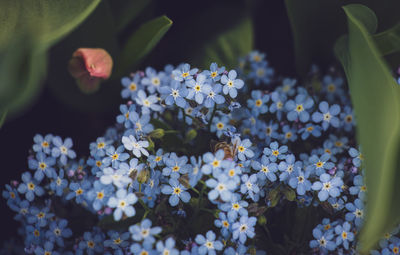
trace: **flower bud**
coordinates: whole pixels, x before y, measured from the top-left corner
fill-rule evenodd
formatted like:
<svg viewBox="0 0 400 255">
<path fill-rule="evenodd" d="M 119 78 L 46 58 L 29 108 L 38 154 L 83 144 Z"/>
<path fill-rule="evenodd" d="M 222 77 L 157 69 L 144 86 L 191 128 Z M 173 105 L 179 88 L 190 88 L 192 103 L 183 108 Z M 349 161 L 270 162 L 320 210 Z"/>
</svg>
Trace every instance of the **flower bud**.
<svg viewBox="0 0 400 255">
<path fill-rule="evenodd" d="M 146 183 L 148 180 L 150 176 L 150 174 L 149 170 L 145 169 L 142 169 L 144 170 L 140 171 L 137 177 L 138 182 L 141 183 Z"/>
<path fill-rule="evenodd" d="M 159 128 L 154 130 L 150 133 L 150 137 L 154 138 L 159 139 L 163 137 L 165 133 L 163 129 Z"/>
<path fill-rule="evenodd" d="M 103 49 L 97 48 L 89 49 L 91 48 L 79 48 L 74 52 L 72 57 L 69 63 L 68 68 L 70 73 L 77 81 L 78 85 L 82 91 L 88 93 L 92 93 L 96 91 L 99 87 L 101 81 L 109 78 L 111 74 L 113 63 L 112 59 L 108 52 Z"/>
</svg>

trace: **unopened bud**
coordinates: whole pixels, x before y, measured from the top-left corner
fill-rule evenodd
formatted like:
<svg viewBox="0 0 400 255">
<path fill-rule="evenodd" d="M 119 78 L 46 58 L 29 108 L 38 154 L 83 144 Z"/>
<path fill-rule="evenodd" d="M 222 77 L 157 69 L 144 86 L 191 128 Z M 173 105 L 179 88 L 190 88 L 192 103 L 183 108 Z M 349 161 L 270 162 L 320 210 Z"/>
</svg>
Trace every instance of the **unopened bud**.
<svg viewBox="0 0 400 255">
<path fill-rule="evenodd" d="M 159 128 L 154 130 L 150 133 L 150 137 L 154 138 L 159 139 L 163 137 L 165 133 L 163 129 Z"/>
<path fill-rule="evenodd" d="M 150 174 L 149 170 L 145 169 L 142 169 L 144 170 L 140 171 L 137 177 L 138 182 L 141 183 L 146 183 L 148 180 L 150 176 Z"/>
</svg>

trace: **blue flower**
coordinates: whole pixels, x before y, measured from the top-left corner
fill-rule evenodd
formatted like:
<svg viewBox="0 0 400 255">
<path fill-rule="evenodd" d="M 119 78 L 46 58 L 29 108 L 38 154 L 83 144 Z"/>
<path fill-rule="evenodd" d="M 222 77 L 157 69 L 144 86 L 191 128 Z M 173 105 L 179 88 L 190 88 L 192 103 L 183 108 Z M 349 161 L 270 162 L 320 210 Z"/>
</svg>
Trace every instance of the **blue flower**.
<svg viewBox="0 0 400 255">
<path fill-rule="evenodd" d="M 208 152 L 203 155 L 203 160 L 205 164 L 202 166 L 201 171 L 205 174 L 210 174 L 213 172 L 222 170 L 220 169 L 227 164 L 227 162 L 223 160 L 225 156 L 225 154 L 223 150 L 218 150 L 215 154 Z"/>
<path fill-rule="evenodd" d="M 232 193 L 236 188 L 237 186 L 235 182 L 232 180 L 226 175 L 222 173 L 220 173 L 215 176 L 218 180 L 211 178 L 209 179 L 205 182 L 207 187 L 211 188 L 211 189 L 208 194 L 208 197 L 210 201 L 215 201 L 218 197 L 225 202 L 231 201 Z"/>
<path fill-rule="evenodd" d="M 185 86 L 183 86 L 177 81 L 172 81 L 170 85 L 171 86 L 165 86 L 160 88 L 160 92 L 165 98 L 165 104 L 168 105 L 172 105 L 175 103 L 178 107 L 185 108 L 186 106 L 186 102 L 185 97 L 187 97 L 189 92 L 188 91 Z"/>
<path fill-rule="evenodd" d="M 117 124 L 118 123 L 122 124 L 126 127 L 124 128 L 131 128 L 133 124 L 132 123 L 130 119 L 130 118 L 133 115 L 137 116 L 138 115 L 136 112 L 136 108 L 135 104 L 131 104 L 128 109 L 128 106 L 124 104 L 121 104 L 120 106 L 120 110 L 121 114 L 116 117 Z M 104 148 L 104 144 L 102 147 Z"/>
<path fill-rule="evenodd" d="M 142 90 L 139 90 L 136 99 L 135 99 L 137 104 L 141 106 L 142 110 L 142 114 L 150 114 L 151 112 L 151 110 L 158 112 L 162 110 L 162 109 L 161 105 L 157 104 L 158 103 L 158 99 L 156 95 L 151 95 L 147 97 L 146 93 Z"/>
<path fill-rule="evenodd" d="M 350 106 L 345 106 L 343 111 L 340 115 L 340 117 L 342 120 L 342 125 L 345 131 L 350 132 L 353 130 L 355 124 L 353 110 Z"/>
<path fill-rule="evenodd" d="M 145 71 L 146 76 L 142 79 L 142 84 L 146 86 L 148 91 L 151 93 L 153 93 L 159 90 L 161 86 L 166 79 L 167 78 L 164 72 L 161 72 L 157 73 L 153 68 L 149 67 L 147 67 Z"/>
<path fill-rule="evenodd" d="M 340 77 L 334 78 L 330 75 L 327 75 L 323 77 L 322 83 L 322 87 L 321 91 L 325 93 L 326 93 L 327 99 L 332 102 L 335 100 L 335 95 L 340 96 L 343 94 L 343 90 L 342 88 L 343 82 L 343 78 Z"/>
<path fill-rule="evenodd" d="M 59 176 L 55 175 L 53 180 L 51 180 L 50 187 L 51 190 L 54 191 L 57 196 L 62 196 L 65 188 L 68 186 L 68 182 L 65 178 L 64 180 L 64 170 L 62 169 L 61 168 L 58 175 Z"/>
<path fill-rule="evenodd" d="M 236 138 L 233 142 L 237 147 L 237 155 L 239 160 L 243 161 L 247 158 L 252 158 L 254 155 L 254 153 L 250 148 L 252 144 L 250 140 L 248 139 L 241 140 L 240 138 Z"/>
<path fill-rule="evenodd" d="M 115 147 L 111 145 L 106 150 L 107 157 L 104 158 L 102 162 L 103 162 L 104 166 L 109 166 L 111 163 L 113 168 L 118 168 L 120 163 L 125 161 L 129 158 L 129 154 L 124 152 L 124 146 L 122 145 L 115 149 Z"/>
<path fill-rule="evenodd" d="M 157 166 L 161 166 L 164 165 L 163 156 L 163 149 L 161 148 L 156 151 L 156 155 L 151 155 L 148 157 L 148 161 L 150 165 L 151 168 L 153 168 Z"/>
<path fill-rule="evenodd" d="M 294 175 L 290 178 L 288 183 L 291 188 L 296 189 L 298 195 L 304 195 L 307 190 L 308 192 L 311 188 L 311 183 L 308 179 L 310 172 L 308 171 L 304 172 L 300 170 L 299 171 L 295 171 Z"/>
<path fill-rule="evenodd" d="M 116 193 L 116 195 L 109 198 L 107 205 L 112 208 L 116 208 L 114 211 L 113 216 L 115 221 L 119 221 L 122 217 L 123 212 L 127 217 L 131 217 L 135 215 L 136 213 L 135 208 L 131 205 L 134 205 L 138 200 L 138 199 L 134 193 L 129 193 L 124 189 L 119 189 Z"/>
<path fill-rule="evenodd" d="M 185 190 L 187 190 L 184 186 L 180 184 L 178 180 L 172 178 L 170 179 L 169 180 L 169 185 L 163 185 L 161 191 L 163 194 L 170 195 L 169 200 L 170 206 L 174 206 L 178 205 L 180 199 L 181 201 L 185 203 L 189 202 L 190 198 L 191 198 L 190 193 Z"/>
<path fill-rule="evenodd" d="M 289 141 L 293 142 L 296 141 L 297 137 L 296 132 L 297 134 L 297 128 L 296 130 L 295 126 L 291 127 L 288 125 L 284 125 L 282 129 L 283 134 L 281 135 L 281 139 L 282 143 L 287 143 Z"/>
<path fill-rule="evenodd" d="M 364 200 L 367 189 L 366 185 L 364 185 L 363 176 L 359 175 L 358 175 L 354 177 L 353 182 L 354 186 L 350 187 L 349 190 L 350 194 L 355 195 L 356 195 L 362 200 Z"/>
<path fill-rule="evenodd" d="M 261 158 L 261 162 L 255 161 L 252 162 L 252 166 L 254 169 L 255 170 L 259 171 L 257 174 L 257 175 L 260 180 L 264 180 L 267 178 L 272 182 L 276 181 L 277 178 L 276 177 L 275 173 L 278 169 L 278 165 L 275 163 L 270 163 L 269 159 L 264 155 Z"/>
<path fill-rule="evenodd" d="M 340 177 L 336 177 L 330 178 L 332 177 L 328 174 L 325 173 L 320 175 L 320 181 L 317 181 L 313 183 L 312 188 L 313 190 L 318 191 L 319 191 L 318 196 L 319 200 L 321 201 L 325 201 L 330 197 L 337 197 L 340 195 L 341 187 L 343 183 L 342 179 Z"/>
<path fill-rule="evenodd" d="M 56 221 L 52 221 L 50 224 L 49 229 L 46 233 L 46 238 L 53 243 L 56 242 L 58 246 L 63 247 L 64 247 L 64 239 L 72 236 L 72 231 L 68 228 L 67 227 L 68 222 L 64 219 L 63 219 Z"/>
<path fill-rule="evenodd" d="M 247 100 L 247 104 L 248 108 L 250 108 L 254 116 L 258 116 L 259 114 L 263 114 L 268 112 L 268 107 L 266 104 L 269 100 L 269 95 L 261 93 L 263 92 L 259 90 L 253 90 L 251 93 L 251 99 L 249 99 Z"/>
<path fill-rule="evenodd" d="M 94 142 L 90 143 L 90 154 L 94 157 L 101 157 L 105 156 L 105 151 L 107 147 L 112 141 L 107 140 L 103 137 L 100 137 L 96 139 L 96 142 Z"/>
<path fill-rule="evenodd" d="M 206 75 L 206 77 L 214 81 L 215 82 L 220 80 L 221 79 L 220 75 L 225 72 L 225 67 L 218 67 L 217 63 L 211 63 L 210 68 L 210 70 L 204 70 L 202 74 Z"/>
<path fill-rule="evenodd" d="M 228 124 L 230 120 L 227 115 L 224 115 L 221 117 L 214 116 L 211 127 L 210 131 L 212 132 L 216 132 L 217 137 L 221 137 L 225 130 L 226 130 L 232 126 Z"/>
<path fill-rule="evenodd" d="M 133 135 L 129 135 L 129 137 L 125 136 L 122 137 L 122 142 L 124 146 L 128 151 L 132 151 L 133 154 L 138 158 L 140 158 L 142 154 L 145 156 L 149 156 L 149 154 L 145 148 L 146 148 L 149 146 L 149 142 L 147 141 L 137 141 L 135 137 Z"/>
<path fill-rule="evenodd" d="M 350 148 L 349 151 L 350 156 L 353 158 L 352 161 L 353 165 L 357 167 L 360 167 L 363 159 L 363 157 L 362 153 L 358 151 L 358 150 L 354 148 Z"/>
<path fill-rule="evenodd" d="M 166 167 L 162 170 L 162 174 L 165 176 L 169 176 L 172 178 L 178 179 L 179 178 L 181 174 L 187 174 L 190 166 L 191 165 L 187 164 L 188 159 L 186 156 L 178 157 L 175 153 L 171 153 L 168 158 L 164 158 L 164 160 Z"/>
<path fill-rule="evenodd" d="M 194 99 L 198 104 L 202 104 L 205 96 L 205 91 L 209 91 L 211 90 L 211 86 L 207 83 L 206 76 L 202 74 L 199 74 L 196 79 L 196 80 L 193 79 L 186 81 L 186 85 L 190 88 L 187 95 L 187 99 Z"/>
<path fill-rule="evenodd" d="M 153 244 L 155 241 L 154 235 L 159 235 L 157 234 L 161 233 L 162 229 L 161 227 L 150 227 L 152 226 L 152 222 L 148 219 L 144 219 L 140 224 L 141 225 L 133 225 L 129 227 L 129 230 L 132 236 L 131 236 L 134 241 L 141 242 L 141 241 Z"/>
<path fill-rule="evenodd" d="M 223 88 L 223 92 L 226 96 L 229 92 L 229 96 L 232 98 L 236 98 L 237 94 L 237 89 L 241 89 L 244 85 L 244 83 L 241 79 L 237 79 L 236 80 L 237 74 L 235 70 L 231 70 L 230 72 L 229 70 L 228 76 L 224 75 L 222 75 L 220 83 L 224 84 Z"/>
<path fill-rule="evenodd" d="M 34 253 L 35 251 L 35 255 L 48 255 L 50 254 L 55 255 L 59 255 L 60 253 L 56 251 L 53 250 L 54 246 L 54 244 L 50 242 L 46 242 L 43 247 L 39 246 L 36 247 Z"/>
<path fill-rule="evenodd" d="M 152 124 L 148 122 L 150 122 L 150 115 L 148 114 L 144 114 L 140 116 L 138 115 L 132 115 L 131 114 L 130 119 L 134 125 L 135 134 L 138 135 L 149 134 L 152 130 L 153 132 L 154 128 Z"/>
<path fill-rule="evenodd" d="M 232 238 L 234 240 L 239 239 L 239 241 L 243 244 L 247 241 L 247 237 L 252 238 L 255 236 L 255 231 L 254 227 L 257 221 L 256 217 L 241 216 L 240 220 L 239 222 L 235 222 L 232 226 L 233 233 Z"/>
<path fill-rule="evenodd" d="M 197 159 L 196 161 L 196 157 L 192 156 L 191 155 L 190 161 L 191 165 L 188 176 L 189 178 L 189 184 L 191 187 L 195 187 L 203 175 L 201 170 L 202 160 L 200 155 Z"/>
<path fill-rule="evenodd" d="M 276 113 L 277 119 L 280 120 L 281 120 L 282 116 L 282 114 L 284 111 L 284 105 L 287 99 L 286 95 L 275 91 L 271 93 L 271 97 L 272 103 L 269 109 L 270 112 L 272 113 Z"/>
<path fill-rule="evenodd" d="M 242 216 L 247 216 L 249 212 L 245 209 L 248 205 L 248 202 L 241 200 L 241 199 L 240 195 L 236 194 L 232 196 L 232 198 L 231 202 L 222 204 L 220 205 L 220 209 L 223 211 L 227 212 L 227 215 L 230 222 L 232 222 L 236 220 L 239 215 Z"/>
<path fill-rule="evenodd" d="M 278 123 L 275 123 L 271 120 L 265 128 L 265 131 L 260 133 L 262 134 L 261 135 L 259 134 L 257 135 L 261 138 L 259 139 L 263 139 L 265 134 L 265 141 L 266 143 L 270 143 L 272 138 L 278 138 L 278 134 L 277 131 L 278 127 Z"/>
<path fill-rule="evenodd" d="M 270 83 L 272 75 L 274 74 L 274 70 L 270 67 L 269 68 L 268 63 L 266 60 L 256 63 L 251 63 L 251 70 L 248 76 L 249 78 L 253 78 L 254 80 L 255 85 L 259 85 L 261 83 L 266 84 Z"/>
<path fill-rule="evenodd" d="M 53 138 L 53 143 L 55 146 L 52 150 L 52 156 L 56 158 L 60 157 L 60 162 L 65 165 L 66 165 L 67 161 L 67 157 L 73 159 L 76 157 L 76 154 L 71 148 L 73 144 L 71 138 L 66 138 L 63 143 L 61 137 L 57 136 Z"/>
<path fill-rule="evenodd" d="M 84 180 L 79 183 L 75 182 L 70 183 L 69 188 L 72 191 L 66 195 L 65 198 L 68 200 L 75 198 L 75 200 L 78 204 L 83 202 L 87 191 L 89 190 L 91 186 L 91 182 L 88 181 L 88 180 Z"/>
<path fill-rule="evenodd" d="M 36 134 L 33 139 L 35 143 L 33 146 L 33 151 L 38 152 L 43 152 L 49 155 L 51 154 L 51 148 L 53 137 L 53 135 L 51 134 L 47 134 L 44 138 L 42 135 L 38 134 Z"/>
<path fill-rule="evenodd" d="M 7 199 L 7 205 L 11 206 L 13 205 L 17 205 L 21 200 L 19 196 L 18 195 L 18 191 L 16 188 L 9 186 L 11 185 L 5 184 L 6 190 L 3 190 L 2 194 L 3 198 Z"/>
<path fill-rule="evenodd" d="M 104 206 L 107 204 L 109 198 L 112 194 L 114 190 L 113 186 L 111 185 L 103 185 L 100 181 L 96 180 L 95 182 L 94 180 L 93 188 L 88 191 L 87 194 L 87 199 L 92 202 L 93 209 L 97 211 L 98 211 Z"/>
<path fill-rule="evenodd" d="M 172 71 L 172 75 L 173 74 L 175 80 L 180 81 L 188 80 L 193 79 L 193 75 L 197 73 L 198 71 L 198 69 L 196 68 L 190 69 L 190 65 L 186 63 L 182 65 L 181 68 Z"/>
<path fill-rule="evenodd" d="M 322 253 L 327 254 L 329 250 L 330 251 L 331 251 L 335 250 L 336 246 L 335 242 L 333 240 L 334 234 L 330 231 L 322 232 L 318 227 L 313 229 L 313 237 L 316 239 L 310 241 L 310 248 L 319 248 Z"/>
<path fill-rule="evenodd" d="M 285 153 L 288 151 L 288 147 L 284 145 L 279 147 L 279 146 L 278 142 L 272 142 L 271 144 L 270 142 L 270 147 L 264 148 L 263 153 L 264 154 L 270 158 L 268 159 L 272 162 L 276 162 L 278 158 L 279 159 L 285 159 L 286 157 Z"/>
<path fill-rule="evenodd" d="M 51 157 L 47 157 L 45 153 L 39 151 L 36 155 L 36 159 L 30 159 L 28 162 L 29 168 L 33 170 L 36 170 L 34 174 L 34 178 L 39 181 L 41 181 L 44 177 L 45 174 L 48 178 L 52 178 L 55 174 L 55 171 L 53 167 L 52 167 L 55 163 L 56 162 L 55 158 Z"/>
<path fill-rule="evenodd" d="M 25 243 L 32 244 L 37 244 L 35 245 L 43 244 L 44 240 L 44 234 L 45 233 L 41 232 L 41 228 L 37 226 L 27 225 L 25 227 L 25 232 L 26 238 Z"/>
<path fill-rule="evenodd" d="M 341 243 L 346 250 L 349 249 L 349 242 L 352 242 L 354 239 L 354 235 L 352 231 L 350 230 L 351 226 L 348 222 L 344 222 L 343 225 L 339 225 L 335 227 L 335 232 L 338 236 L 336 238 L 336 245 L 341 245 Z"/>
<path fill-rule="evenodd" d="M 277 90 L 279 93 L 283 93 L 285 95 L 292 96 L 294 95 L 296 91 L 295 89 L 295 85 L 297 82 L 297 80 L 295 79 L 286 78 L 282 81 L 282 85 L 281 86 L 277 88 Z"/>
<path fill-rule="evenodd" d="M 17 189 L 19 193 L 24 194 L 25 194 L 25 198 L 29 201 L 33 201 L 35 197 L 35 195 L 37 196 L 41 196 L 45 193 L 43 188 L 39 186 L 39 182 L 35 180 L 33 180 L 31 174 L 28 172 L 24 172 L 22 175 L 21 180 L 22 178 L 23 183 L 19 184 L 18 189 Z"/>
<path fill-rule="evenodd" d="M 208 108 L 210 108 L 214 107 L 215 104 L 222 104 L 225 102 L 225 98 L 221 95 L 219 93 L 221 92 L 222 88 L 223 87 L 219 84 L 215 84 L 213 87 L 208 89 L 206 87 L 204 91 L 206 95 L 206 98 L 204 102 L 204 106 Z"/>
<path fill-rule="evenodd" d="M 121 92 L 122 99 L 123 98 L 129 98 L 133 99 L 136 97 L 138 90 L 142 87 L 140 86 L 141 82 L 140 76 L 137 72 L 132 78 L 127 77 L 123 77 L 121 80 L 122 85 L 124 88 Z"/>
<path fill-rule="evenodd" d="M 302 164 L 302 162 L 300 161 L 295 161 L 295 156 L 292 154 L 289 155 L 288 154 L 285 160 L 286 161 L 281 161 L 278 166 L 279 171 L 283 172 L 279 175 L 280 182 L 281 181 L 286 181 L 292 177 L 293 173 L 294 173 L 301 170 Z"/>
<path fill-rule="evenodd" d="M 84 255 L 83 251 L 86 250 L 87 255 L 92 255 L 96 253 L 102 253 L 103 251 L 103 242 L 104 238 L 101 233 L 102 232 L 98 233 L 98 231 L 94 231 L 93 233 L 91 232 L 85 232 L 83 236 L 83 240 L 79 242 L 78 246 L 78 250 L 76 251 L 76 255 Z"/>
<path fill-rule="evenodd" d="M 259 194 L 258 194 L 260 190 L 257 183 L 257 176 L 256 174 L 252 174 L 250 177 L 246 174 L 245 174 L 241 176 L 242 184 L 240 188 L 240 192 L 243 194 L 247 194 L 252 200 L 257 201 L 259 196 Z"/>
<path fill-rule="evenodd" d="M 171 237 L 169 237 L 169 238 L 165 240 L 165 245 L 162 241 L 158 241 L 156 245 L 156 247 L 157 251 L 161 254 L 178 255 L 179 255 L 179 251 L 176 249 L 175 248 L 175 240 Z"/>
<path fill-rule="evenodd" d="M 360 228 L 362 225 L 364 221 L 364 205 L 362 201 L 363 200 L 357 199 L 354 201 L 354 205 L 353 203 L 347 203 L 345 207 L 349 211 L 345 216 L 346 220 L 350 222 L 353 221 L 354 221 L 355 225 Z"/>
<path fill-rule="evenodd" d="M 206 233 L 206 237 L 200 234 L 197 235 L 195 239 L 196 243 L 199 245 L 198 254 L 201 255 L 206 255 L 204 254 L 212 255 L 216 255 L 216 251 L 219 251 L 223 249 L 223 244 L 219 241 L 215 241 L 216 236 L 214 232 L 210 230 Z"/>
<path fill-rule="evenodd" d="M 312 99 L 306 95 L 304 94 L 300 94 L 296 96 L 295 101 L 291 100 L 287 101 L 285 105 L 286 110 L 288 111 L 287 118 L 290 121 L 294 121 L 298 118 L 299 118 L 301 122 L 306 122 L 310 119 L 310 114 L 306 111 L 312 107 L 314 103 Z"/>
<path fill-rule="evenodd" d="M 214 221 L 214 225 L 219 228 L 221 229 L 221 233 L 222 235 L 225 239 L 228 238 L 232 230 L 232 228 L 231 223 L 234 221 L 230 221 L 227 216 L 226 213 L 220 212 L 219 212 L 218 216 L 220 217 Z"/>
<path fill-rule="evenodd" d="M 157 254 L 153 248 L 153 244 L 152 244 L 148 242 L 144 242 L 143 244 L 137 243 L 132 244 L 130 247 L 130 252 L 134 254 L 132 255 L 141 255 L 146 254 L 153 255 Z"/>
<path fill-rule="evenodd" d="M 305 140 L 311 135 L 312 135 L 315 137 L 319 137 L 321 136 L 321 132 L 322 128 L 320 126 L 312 124 L 313 123 L 307 123 L 306 126 L 298 130 L 300 131 L 297 132 L 301 133 L 301 137 L 304 141 Z"/>
<path fill-rule="evenodd" d="M 107 167 L 103 169 L 103 175 L 100 176 L 100 182 L 105 185 L 113 184 L 118 188 L 125 188 L 132 181 L 129 177 L 127 172 L 126 169 L 121 169 L 115 170 L 111 167 Z M 123 164 L 125 163 L 121 163 L 120 166 Z"/>
<path fill-rule="evenodd" d="M 53 213 L 49 213 L 50 209 L 50 208 L 46 206 L 40 209 L 36 207 L 31 207 L 30 210 L 29 214 L 27 218 L 27 222 L 30 224 L 34 224 L 39 227 L 45 227 L 48 223 L 48 222 L 54 215 Z"/>
<path fill-rule="evenodd" d="M 130 233 L 128 232 L 120 233 L 112 230 L 107 232 L 108 237 L 111 238 L 104 241 L 104 246 L 112 248 L 114 251 L 114 255 L 122 255 L 126 254 L 124 252 L 125 248 L 129 245 L 130 241 Z"/>
<path fill-rule="evenodd" d="M 309 159 L 309 163 L 310 161 L 311 165 L 307 166 L 307 170 L 311 171 L 311 173 L 315 173 L 318 176 L 322 175 L 320 174 L 326 173 L 326 171 L 331 169 L 335 166 L 334 165 L 333 163 L 328 161 L 330 158 L 330 154 L 326 153 L 325 153 L 320 157 L 316 156 L 318 155 L 312 155 Z"/>
<path fill-rule="evenodd" d="M 336 104 L 333 105 L 329 107 L 328 103 L 324 101 L 319 104 L 319 108 L 320 112 L 314 112 L 312 116 L 312 120 L 317 123 L 322 122 L 322 126 L 324 130 L 327 130 L 329 126 L 330 125 L 336 128 L 338 128 L 340 123 L 338 117 L 336 117 L 340 112 L 340 106 Z"/>
</svg>

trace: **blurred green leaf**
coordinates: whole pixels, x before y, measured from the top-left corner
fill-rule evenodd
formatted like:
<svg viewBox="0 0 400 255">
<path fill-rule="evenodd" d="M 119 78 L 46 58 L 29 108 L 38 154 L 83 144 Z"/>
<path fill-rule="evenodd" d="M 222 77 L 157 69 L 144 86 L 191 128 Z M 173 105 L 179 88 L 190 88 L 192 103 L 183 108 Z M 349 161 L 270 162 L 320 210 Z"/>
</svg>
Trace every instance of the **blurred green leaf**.
<svg viewBox="0 0 400 255">
<path fill-rule="evenodd" d="M 375 41 L 379 50 L 379 51 L 383 56 L 391 54 L 400 50 L 400 23 L 393 27 L 381 33 L 374 35 L 373 38 Z"/>
<path fill-rule="evenodd" d="M 1 128 L 4 124 L 6 119 L 7 113 L 9 111 L 5 110 L 0 114 L 0 130 Z"/>
<path fill-rule="evenodd" d="M 398 11 L 400 7 L 400 1 L 396 0 L 382 0 L 378 1 L 372 0 L 326 0 L 322 1 L 316 0 L 306 0 L 302 1 L 292 0 L 285 0 L 286 7 L 292 30 L 294 42 L 296 69 L 299 74 L 304 75 L 309 71 L 312 63 L 316 63 L 320 65 L 330 65 L 334 59 L 334 55 L 332 50 L 334 43 L 340 36 L 346 32 L 346 18 L 341 8 L 342 4 L 361 3 L 367 5 L 377 13 L 380 20 L 380 29 L 387 29 L 398 21 Z"/>
<path fill-rule="evenodd" d="M 400 88 L 392 76 L 386 63 L 382 57 L 372 36 L 377 27 L 377 19 L 374 13 L 368 7 L 358 4 L 354 4 L 343 7 L 348 19 L 349 36 L 340 38 L 335 47 L 335 51 L 345 70 L 349 85 L 357 123 L 357 138 L 362 148 L 365 159 L 366 182 L 368 189 L 368 201 L 366 209 L 367 213 L 364 226 L 359 237 L 361 244 L 361 252 L 366 253 L 376 245 L 386 231 L 390 231 L 400 219 L 400 201 L 399 197 L 400 187 L 396 182 L 400 177 L 399 164 L 398 160 L 400 140 Z"/>
<path fill-rule="evenodd" d="M 236 68 L 239 57 L 245 56 L 247 54 L 253 49 L 254 40 L 253 31 L 253 27 L 251 19 L 247 17 L 242 20 L 242 21 L 227 29 L 223 31 L 215 37 L 208 40 L 200 51 L 202 54 L 197 56 L 195 62 L 198 62 L 201 67 L 208 68 L 212 62 L 216 62 L 229 68 Z"/>
<path fill-rule="evenodd" d="M 9 40 L 11 34 L 30 32 L 40 44 L 40 47 L 45 48 L 58 40 L 70 32 L 86 18 L 96 7 L 100 2 L 100 0 L 76 0 L 72 1 L 66 0 L 46 0 L 26 1 L 16 0 L 14 1 L 1 1 L 0 6 L 0 17 L 3 17 L 0 21 L 0 47 L 6 45 Z"/>
<path fill-rule="evenodd" d="M 0 52 L 0 112 L 8 111 L 9 115 L 14 114 L 23 108 L 28 106 L 38 94 L 41 84 L 46 72 L 47 60 L 46 54 L 36 49 L 34 44 L 29 36 L 25 35 L 16 35 L 10 43 L 10 46 Z"/>
<path fill-rule="evenodd" d="M 173 22 L 166 16 L 161 16 L 150 21 L 142 25 L 131 35 L 122 49 L 119 61 L 116 64 L 116 68 L 117 72 L 115 73 L 114 77 L 120 77 L 128 72 L 132 68 L 145 56 L 152 50 L 170 28 Z"/>
<path fill-rule="evenodd" d="M 148 6 L 151 1 L 152 0 L 132 0 L 128 1 L 124 0 L 111 0 L 110 2 L 109 0 L 111 10 L 113 14 L 115 22 L 115 24 L 117 32 L 121 32 L 128 24 L 138 16 L 140 12 L 144 10 L 146 6 Z"/>
</svg>

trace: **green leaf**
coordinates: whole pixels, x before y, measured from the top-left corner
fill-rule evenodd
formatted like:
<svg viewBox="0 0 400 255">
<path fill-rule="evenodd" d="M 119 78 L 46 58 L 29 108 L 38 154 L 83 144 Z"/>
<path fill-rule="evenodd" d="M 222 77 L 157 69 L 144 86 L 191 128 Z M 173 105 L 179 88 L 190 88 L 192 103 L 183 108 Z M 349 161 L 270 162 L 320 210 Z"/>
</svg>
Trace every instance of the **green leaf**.
<svg viewBox="0 0 400 255">
<path fill-rule="evenodd" d="M 110 7 L 114 17 L 117 32 L 120 32 L 133 20 L 150 4 L 151 0 L 133 0 L 129 1 L 123 0 L 113 0 L 108 2 L 110 2 Z"/>
<path fill-rule="evenodd" d="M 366 209 L 367 213 L 364 226 L 359 237 L 361 244 L 361 253 L 367 253 L 382 238 L 384 233 L 391 230 L 400 219 L 400 199 L 398 195 L 400 191 L 400 186 L 395 182 L 400 179 L 399 162 L 398 158 L 400 141 L 400 87 L 391 75 L 388 67 L 371 35 L 375 32 L 377 25 L 377 18 L 371 10 L 361 4 L 354 4 L 343 7 L 348 19 L 349 36 L 340 38 L 335 47 L 335 51 L 345 70 L 348 81 L 357 123 L 357 138 L 365 158 L 364 166 L 368 191 L 368 201 Z"/>
<path fill-rule="evenodd" d="M 11 34 L 15 34 L 29 32 L 40 45 L 40 47 L 45 48 L 49 46 L 70 32 L 84 20 L 96 7 L 100 2 L 100 0 L 44 0 L 28 1 L 16 0 L 14 1 L 1 1 L 0 6 L 0 17 L 3 17 L 0 21 L 0 47 L 6 45 L 9 40 Z"/>
<path fill-rule="evenodd" d="M 0 130 L 1 128 L 4 124 L 6 119 L 7 113 L 9 111 L 5 110 L 0 114 Z"/>
<path fill-rule="evenodd" d="M 253 27 L 251 19 L 249 17 L 245 17 L 242 21 L 223 31 L 214 38 L 204 43 L 203 49 L 200 49 L 201 55 L 199 54 L 195 60 L 202 68 L 208 68 L 213 61 L 229 68 L 236 68 L 239 58 L 249 53 L 253 48 L 254 40 L 253 31 Z"/>
<path fill-rule="evenodd" d="M 121 52 L 120 58 L 116 65 L 117 72 L 115 73 L 114 77 L 120 77 L 128 72 L 130 68 L 132 68 L 150 52 L 162 38 L 172 25 L 172 21 L 166 16 L 161 16 L 150 21 L 140 26 L 129 38 L 123 48 Z"/>
<path fill-rule="evenodd" d="M 330 65 L 334 59 L 334 55 L 332 50 L 334 43 L 340 36 L 346 32 L 346 17 L 341 8 L 342 4 L 361 3 L 367 5 L 377 13 L 383 30 L 394 25 L 398 20 L 398 11 L 400 7 L 400 1 L 396 0 L 382 0 L 378 1 L 374 0 L 326 0 L 322 1 L 316 0 L 306 0 L 302 1 L 292 0 L 285 0 L 286 7 L 292 30 L 294 44 L 296 67 L 298 73 L 302 75 L 307 74 L 312 63 L 316 63 L 320 65 Z"/>
<path fill-rule="evenodd" d="M 41 84 L 46 72 L 47 60 L 46 54 L 40 51 L 36 50 L 30 37 L 21 35 L 17 35 L 10 43 L 11 46 L 0 52 L 0 112 L 4 112 L 7 108 L 9 115 L 15 114 L 15 113 L 28 106 L 38 94 Z"/>
<path fill-rule="evenodd" d="M 382 56 L 389 55 L 398 51 L 400 51 L 400 23 L 393 27 L 381 33 L 374 35 L 373 37 Z"/>
</svg>

